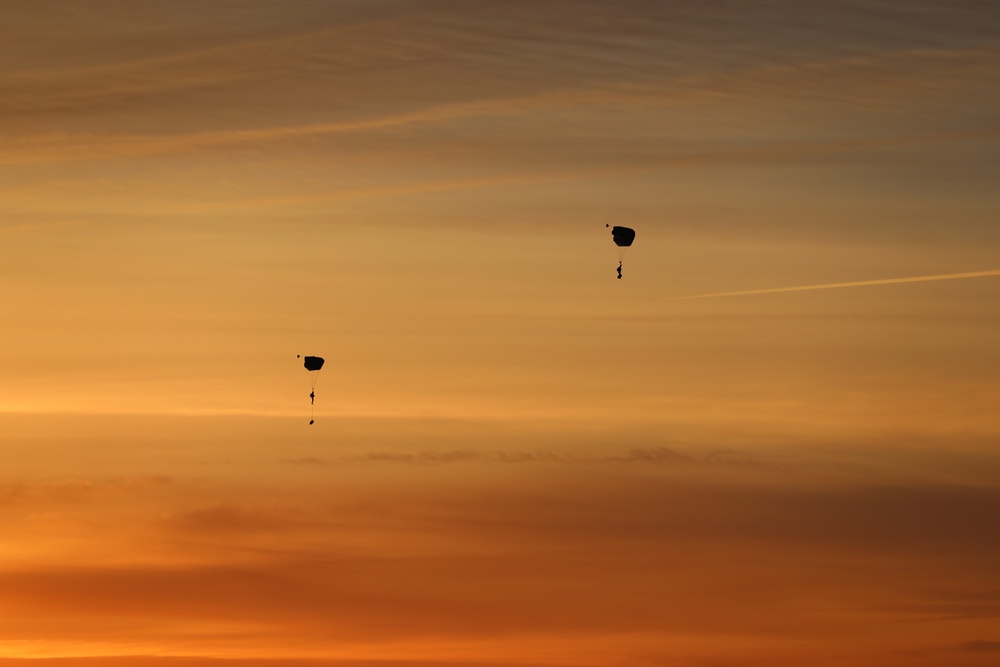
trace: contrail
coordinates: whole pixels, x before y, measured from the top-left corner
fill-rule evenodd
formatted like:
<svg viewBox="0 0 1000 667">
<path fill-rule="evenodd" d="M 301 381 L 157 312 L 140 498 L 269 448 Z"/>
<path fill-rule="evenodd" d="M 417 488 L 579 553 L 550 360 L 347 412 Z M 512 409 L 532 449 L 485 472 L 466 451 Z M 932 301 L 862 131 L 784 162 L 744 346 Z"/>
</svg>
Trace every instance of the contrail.
<svg viewBox="0 0 1000 667">
<path fill-rule="evenodd" d="M 1000 270 L 988 270 L 983 271 L 898 278 L 861 281 L 763 289 L 676 297 L 669 300 L 686 300 L 750 295 L 789 292 L 881 285 L 903 283 L 936 281 L 995 276 L 1000 276 Z"/>
</svg>

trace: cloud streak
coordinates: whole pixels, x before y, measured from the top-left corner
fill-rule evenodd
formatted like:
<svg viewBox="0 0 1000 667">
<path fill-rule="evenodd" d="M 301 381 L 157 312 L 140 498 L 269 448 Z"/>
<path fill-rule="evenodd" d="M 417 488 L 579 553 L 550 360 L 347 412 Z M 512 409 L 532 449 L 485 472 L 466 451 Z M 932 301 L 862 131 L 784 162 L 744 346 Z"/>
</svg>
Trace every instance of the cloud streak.
<svg viewBox="0 0 1000 667">
<path fill-rule="evenodd" d="M 899 278 L 821 284 L 726 292 L 687 296 L 675 297 L 669 300 L 691 300 L 767 294 L 820 290 L 855 287 L 950 280 L 1000 276 L 1000 270 L 987 270 L 983 271 L 919 276 Z"/>
<path fill-rule="evenodd" d="M 1000 652 L 1000 641 L 992 641 L 976 640 L 968 643 L 963 646 L 964 650 L 972 652 Z"/>
<path fill-rule="evenodd" d="M 285 465 L 327 467 L 336 464 L 376 464 L 439 465 L 477 463 L 488 464 L 555 464 L 585 466 L 600 466 L 608 464 L 624 464 L 662 466 L 701 466 L 721 469 L 786 471 L 797 468 L 821 466 L 825 464 L 792 463 L 745 451 L 726 449 L 713 450 L 697 455 L 661 446 L 632 448 L 622 453 L 602 455 L 592 455 L 551 451 L 494 451 L 460 450 L 440 451 L 426 450 L 414 453 L 397 451 L 375 451 L 334 460 L 311 457 L 279 460 Z"/>
</svg>

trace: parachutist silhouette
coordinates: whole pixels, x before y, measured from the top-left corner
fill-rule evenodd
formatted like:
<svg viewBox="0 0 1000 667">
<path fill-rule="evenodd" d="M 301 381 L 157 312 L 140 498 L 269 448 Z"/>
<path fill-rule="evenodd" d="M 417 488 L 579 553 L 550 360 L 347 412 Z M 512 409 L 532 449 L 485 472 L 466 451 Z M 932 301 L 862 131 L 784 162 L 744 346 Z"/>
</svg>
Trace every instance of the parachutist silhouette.
<svg viewBox="0 0 1000 667">
<path fill-rule="evenodd" d="M 617 269 L 618 273 L 618 279 L 622 279 L 622 265 L 623 257 L 627 248 L 631 246 L 635 237 L 635 230 L 626 227 L 618 226 L 613 226 L 612 231 L 613 240 L 618 249 L 619 265 Z"/>
<path fill-rule="evenodd" d="M 311 404 L 314 405 L 315 401 L 315 387 L 319 372 L 323 366 L 325 360 L 321 357 L 313 356 L 306 356 L 303 361 L 304 368 L 311 373 L 311 382 L 312 390 L 309 395 Z M 312 417 L 314 413 L 314 407 L 311 411 L 310 425 L 314 424 L 314 420 Z"/>
</svg>

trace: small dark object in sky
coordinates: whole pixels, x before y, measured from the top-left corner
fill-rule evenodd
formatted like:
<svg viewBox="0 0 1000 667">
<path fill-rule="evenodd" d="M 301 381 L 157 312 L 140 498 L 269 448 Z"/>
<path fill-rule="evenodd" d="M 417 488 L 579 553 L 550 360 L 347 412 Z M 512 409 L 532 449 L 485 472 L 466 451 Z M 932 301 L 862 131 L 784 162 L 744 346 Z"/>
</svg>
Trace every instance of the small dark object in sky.
<svg viewBox="0 0 1000 667">
<path fill-rule="evenodd" d="M 613 239 L 616 245 L 620 247 L 627 247 L 632 245 L 636 234 L 633 229 L 621 226 L 613 226 L 612 231 Z"/>
<path fill-rule="evenodd" d="M 304 367 L 309 371 L 319 371 L 322 367 L 324 363 L 324 359 L 322 357 L 314 356 L 305 356 L 304 359 Z"/>
<path fill-rule="evenodd" d="M 324 358 L 316 356 L 305 356 L 303 366 L 310 372 L 311 378 L 311 391 L 309 395 L 311 404 L 311 418 L 309 423 L 311 426 L 314 422 L 315 388 L 318 377 L 318 373 L 324 364 Z M 302 358 L 302 355 L 297 355 L 297 358 Z"/>
<path fill-rule="evenodd" d="M 619 265 L 617 269 L 618 275 L 618 279 L 622 279 L 622 262 L 624 255 L 626 249 L 632 245 L 636 234 L 634 230 L 630 228 L 621 226 L 615 226 L 611 228 L 613 239 L 618 249 Z M 605 227 L 611 227 L 607 223 Z"/>
</svg>

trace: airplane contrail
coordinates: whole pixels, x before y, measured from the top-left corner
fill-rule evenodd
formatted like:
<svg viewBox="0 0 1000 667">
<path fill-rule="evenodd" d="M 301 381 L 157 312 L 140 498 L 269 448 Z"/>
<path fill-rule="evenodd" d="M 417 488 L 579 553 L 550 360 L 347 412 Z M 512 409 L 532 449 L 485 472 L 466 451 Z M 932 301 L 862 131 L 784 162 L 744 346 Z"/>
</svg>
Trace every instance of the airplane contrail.
<svg viewBox="0 0 1000 667">
<path fill-rule="evenodd" d="M 935 281 L 994 276 L 1000 276 L 1000 270 L 986 270 L 986 271 L 946 274 L 860 281 L 822 284 L 727 292 L 675 297 L 670 300 L 687 300 L 763 294 L 854 287 L 881 285 L 903 283 Z"/>
</svg>

